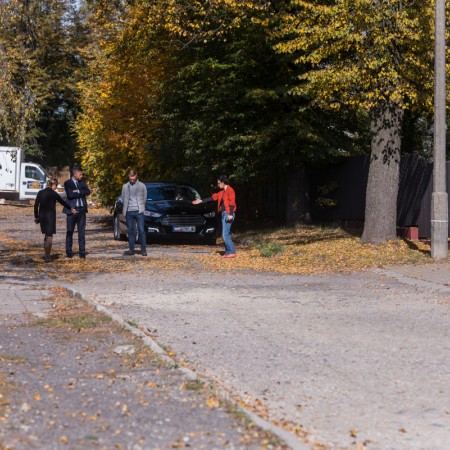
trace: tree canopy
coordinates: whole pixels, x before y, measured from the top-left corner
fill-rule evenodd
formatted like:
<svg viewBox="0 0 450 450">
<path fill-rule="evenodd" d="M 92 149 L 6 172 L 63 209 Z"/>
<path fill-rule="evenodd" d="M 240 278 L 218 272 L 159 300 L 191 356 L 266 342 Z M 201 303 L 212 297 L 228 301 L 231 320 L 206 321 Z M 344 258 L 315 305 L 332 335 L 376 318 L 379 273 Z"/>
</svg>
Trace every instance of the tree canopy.
<svg viewBox="0 0 450 450">
<path fill-rule="evenodd" d="M 380 0 L 272 0 L 218 0 L 213 2 L 196 0 L 84 0 L 75 4 L 75 0 L 6 0 L 0 3 L 0 101 L 0 128 L 6 140 L 26 147 L 28 154 L 58 165 L 79 159 L 104 202 L 112 203 L 128 169 L 134 166 L 144 178 L 175 179 L 201 184 L 224 172 L 243 185 L 277 175 L 288 185 L 303 176 L 305 165 L 324 163 L 368 149 L 370 140 L 372 158 L 367 201 L 366 228 L 378 231 L 364 237 L 372 243 L 395 235 L 395 201 L 403 131 L 410 130 L 403 146 L 429 147 L 429 115 L 432 107 L 433 5 L 422 1 Z"/>
<path fill-rule="evenodd" d="M 220 173 L 227 173 L 239 182 L 247 182 L 272 173 L 274 168 L 284 171 L 300 162 L 323 161 L 351 150 L 360 136 L 357 129 L 358 120 L 348 120 L 350 114 L 325 112 L 318 108 L 309 108 L 304 98 L 292 96 L 290 90 L 295 85 L 299 72 L 287 57 L 275 52 L 273 36 L 268 32 L 269 11 L 257 2 L 219 2 L 207 12 L 195 8 L 172 8 L 163 2 L 155 3 L 137 1 L 127 5 L 121 4 L 108 12 L 98 4 L 90 19 L 99 37 L 92 45 L 89 75 L 81 85 L 81 103 L 83 112 L 78 118 L 75 127 L 80 145 L 83 164 L 104 188 L 106 201 L 112 201 L 120 179 L 129 167 L 135 166 L 146 177 L 178 178 L 199 183 Z M 103 20 L 108 13 L 121 19 Z"/>
<path fill-rule="evenodd" d="M 0 110 L 0 129 L 4 140 L 25 148 L 27 153 L 48 164 L 66 164 L 71 161 L 75 148 L 75 141 L 69 129 L 69 121 L 74 117 L 77 106 L 76 85 L 80 59 L 77 54 L 77 39 L 76 12 L 74 0 L 6 0 L 0 3 L 0 60 L 3 68 L 0 78 L 0 89 L 3 106 Z"/>
<path fill-rule="evenodd" d="M 406 3 L 402 0 L 335 0 L 331 2 L 312 0 L 296 0 L 291 2 L 276 33 L 281 38 L 276 48 L 283 53 L 292 55 L 295 63 L 310 66 L 301 76 L 293 92 L 311 97 L 313 102 L 325 108 L 339 109 L 353 107 L 367 111 L 371 121 L 371 161 L 366 199 L 365 226 L 362 240 L 377 243 L 396 237 L 396 203 L 398 187 L 402 123 L 405 110 L 420 109 L 424 112 L 432 107 L 432 99 L 433 13 L 433 5 L 419 0 Z"/>
</svg>

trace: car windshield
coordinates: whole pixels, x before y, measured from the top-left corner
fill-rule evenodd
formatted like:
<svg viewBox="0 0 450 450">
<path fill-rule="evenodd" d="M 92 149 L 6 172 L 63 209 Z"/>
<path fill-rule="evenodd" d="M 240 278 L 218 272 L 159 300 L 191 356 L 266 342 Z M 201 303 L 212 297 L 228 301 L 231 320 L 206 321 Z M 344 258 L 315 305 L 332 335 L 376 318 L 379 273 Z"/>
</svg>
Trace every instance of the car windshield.
<svg viewBox="0 0 450 450">
<path fill-rule="evenodd" d="M 190 201 L 200 198 L 200 196 L 197 191 L 193 188 L 189 186 L 177 185 L 147 185 L 147 200 L 152 201 Z"/>
</svg>

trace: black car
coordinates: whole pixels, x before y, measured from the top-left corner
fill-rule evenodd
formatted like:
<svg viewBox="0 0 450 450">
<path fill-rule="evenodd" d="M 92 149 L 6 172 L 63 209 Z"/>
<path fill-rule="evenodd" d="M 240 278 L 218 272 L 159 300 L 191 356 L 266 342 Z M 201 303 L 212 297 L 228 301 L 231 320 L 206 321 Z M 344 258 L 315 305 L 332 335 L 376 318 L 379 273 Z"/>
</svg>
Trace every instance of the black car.
<svg viewBox="0 0 450 450">
<path fill-rule="evenodd" d="M 148 238 L 200 238 L 206 243 L 212 245 L 216 244 L 216 235 L 217 223 L 216 214 L 213 202 L 193 205 L 192 201 L 201 197 L 195 188 L 186 184 L 159 182 L 144 182 L 147 188 L 147 198 L 146 209 L 144 213 L 145 231 Z M 123 203 L 120 197 L 115 204 L 113 221 L 114 240 L 126 240 L 128 232 L 125 216 L 123 210 Z"/>
</svg>

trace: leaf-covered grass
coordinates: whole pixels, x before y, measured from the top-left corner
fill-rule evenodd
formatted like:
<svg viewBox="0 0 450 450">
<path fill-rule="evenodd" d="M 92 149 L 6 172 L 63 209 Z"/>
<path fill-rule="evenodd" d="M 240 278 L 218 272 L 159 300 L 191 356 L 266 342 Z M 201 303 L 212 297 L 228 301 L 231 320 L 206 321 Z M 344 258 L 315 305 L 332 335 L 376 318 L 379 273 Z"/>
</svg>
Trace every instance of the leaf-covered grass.
<svg viewBox="0 0 450 450">
<path fill-rule="evenodd" d="M 199 391 L 203 389 L 205 385 L 205 382 L 197 379 L 193 380 L 189 380 L 183 383 L 181 387 L 182 390 L 184 390 Z"/>
<path fill-rule="evenodd" d="M 69 326 L 69 327 L 78 331 L 96 328 L 109 323 L 112 321 L 111 317 L 99 312 L 90 306 L 87 302 L 73 298 L 64 288 L 55 287 L 51 289 L 53 295 L 52 300 L 54 308 L 48 316 L 37 320 L 32 323 L 36 326 L 59 327 Z"/>
<path fill-rule="evenodd" d="M 69 325 L 73 328 L 78 330 L 94 328 L 104 323 L 107 323 L 111 321 L 111 318 L 107 316 L 98 314 L 96 315 L 87 315 L 74 313 L 59 317 L 51 317 L 42 319 L 38 319 L 35 324 L 42 326 L 56 327 L 65 325 Z"/>
<path fill-rule="evenodd" d="M 271 241 L 267 242 L 262 242 L 257 244 L 256 247 L 259 251 L 261 256 L 266 258 L 281 254 L 285 252 L 285 246 L 281 243 L 277 241 Z"/>
<path fill-rule="evenodd" d="M 284 228 L 250 231 L 235 234 L 234 239 L 237 244 L 238 257 L 234 259 L 226 259 L 206 257 L 202 257 L 202 261 L 210 267 L 220 269 L 227 267 L 235 269 L 244 269 L 267 270 L 285 273 L 312 274 L 316 273 L 357 271 L 372 268 L 383 268 L 391 265 L 432 263 L 429 245 L 425 243 L 400 239 L 379 245 L 365 244 L 361 242 L 359 232 L 353 230 L 348 231 L 338 228 L 333 228 L 314 226 L 305 226 L 296 228 Z"/>
</svg>

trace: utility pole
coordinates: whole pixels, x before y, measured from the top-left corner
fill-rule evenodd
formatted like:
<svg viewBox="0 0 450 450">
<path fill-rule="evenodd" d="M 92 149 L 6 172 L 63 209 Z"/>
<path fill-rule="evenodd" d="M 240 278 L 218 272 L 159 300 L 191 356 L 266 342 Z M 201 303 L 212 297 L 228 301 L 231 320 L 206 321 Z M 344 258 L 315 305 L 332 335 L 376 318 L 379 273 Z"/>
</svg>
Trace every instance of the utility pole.
<svg viewBox="0 0 450 450">
<path fill-rule="evenodd" d="M 446 191 L 446 84 L 445 43 L 445 0 L 436 0 L 435 5 L 435 67 L 434 120 L 435 124 L 434 143 L 433 186 L 431 213 L 431 254 L 432 258 L 446 258 L 448 255 L 448 195 Z"/>
</svg>

